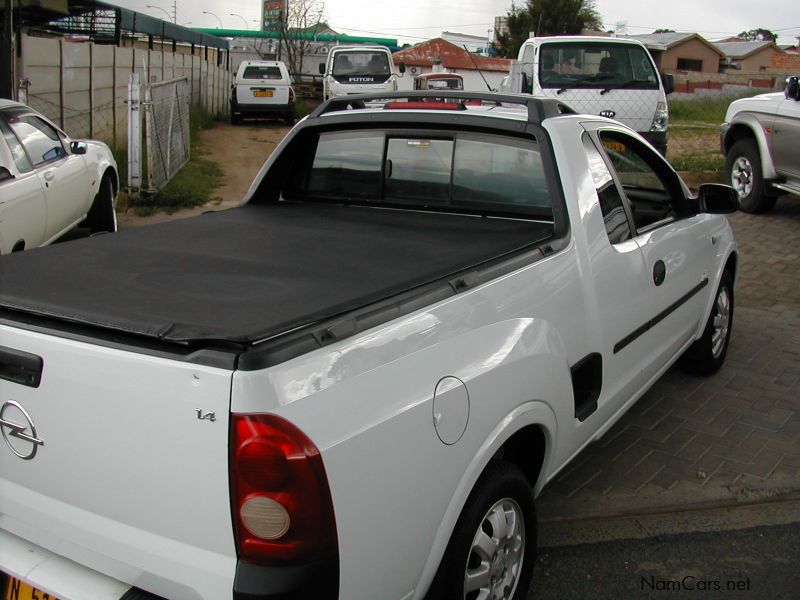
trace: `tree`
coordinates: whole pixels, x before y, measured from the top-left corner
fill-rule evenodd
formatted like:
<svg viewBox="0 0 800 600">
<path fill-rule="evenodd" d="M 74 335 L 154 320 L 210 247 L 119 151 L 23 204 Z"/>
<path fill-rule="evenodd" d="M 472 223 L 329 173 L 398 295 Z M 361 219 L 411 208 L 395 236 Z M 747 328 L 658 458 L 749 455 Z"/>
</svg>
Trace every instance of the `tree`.
<svg viewBox="0 0 800 600">
<path fill-rule="evenodd" d="M 516 57 L 520 47 L 532 31 L 539 36 L 580 34 L 583 29 L 598 29 L 602 27 L 602 20 L 595 8 L 595 0 L 526 0 L 525 7 L 517 7 L 513 3 L 507 15 L 508 33 L 496 32 L 496 41 L 495 48 L 500 55 L 505 56 Z"/>
<path fill-rule="evenodd" d="M 675 29 L 661 28 L 660 29 L 656 29 L 653 33 L 655 34 L 666 33 L 675 33 Z"/>
<path fill-rule="evenodd" d="M 778 38 L 777 34 L 767 29 L 760 28 L 750 30 L 741 32 L 736 36 L 748 41 L 767 41 L 776 42 Z"/>
<path fill-rule="evenodd" d="M 314 41 L 315 35 L 329 28 L 323 20 L 324 10 L 324 3 L 319 0 L 289 0 L 286 18 L 281 21 L 278 28 L 280 46 L 278 51 L 280 58 L 286 62 L 289 71 L 295 81 L 300 82 L 302 75 L 303 61 L 307 51 Z"/>
</svg>

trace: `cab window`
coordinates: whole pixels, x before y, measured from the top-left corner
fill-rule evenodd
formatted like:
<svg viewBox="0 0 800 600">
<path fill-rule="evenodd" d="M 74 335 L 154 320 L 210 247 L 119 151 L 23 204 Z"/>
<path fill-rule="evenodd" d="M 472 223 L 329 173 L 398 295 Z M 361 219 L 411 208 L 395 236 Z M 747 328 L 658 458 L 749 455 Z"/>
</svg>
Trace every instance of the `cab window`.
<svg viewBox="0 0 800 600">
<path fill-rule="evenodd" d="M 615 131 L 600 131 L 599 136 L 602 147 L 629 203 L 637 233 L 662 225 L 689 214 L 686 199 L 676 175 L 669 170 L 663 160 L 652 150 L 631 136 Z"/>
<path fill-rule="evenodd" d="M 607 234 L 610 242 L 614 244 L 626 241 L 632 237 L 630 226 L 620 193 L 602 156 L 586 133 L 583 138 L 584 147 L 598 198 Z"/>
<path fill-rule="evenodd" d="M 38 117 L 31 115 L 24 115 L 10 118 L 9 125 L 24 147 L 35 167 L 48 162 L 60 159 L 67 155 L 58 132 L 54 128 Z"/>
<path fill-rule="evenodd" d="M 27 173 L 33 170 L 33 167 L 25 152 L 25 150 L 17 138 L 1 118 L 0 120 L 0 131 L 8 146 L 15 164 L 20 173 Z"/>
</svg>

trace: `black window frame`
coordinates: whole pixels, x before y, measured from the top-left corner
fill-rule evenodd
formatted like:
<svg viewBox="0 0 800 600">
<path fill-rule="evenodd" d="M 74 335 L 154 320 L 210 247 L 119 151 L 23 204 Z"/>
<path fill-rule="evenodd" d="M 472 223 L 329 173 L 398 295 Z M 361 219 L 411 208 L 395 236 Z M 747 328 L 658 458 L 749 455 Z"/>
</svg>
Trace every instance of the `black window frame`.
<svg viewBox="0 0 800 600">
<path fill-rule="evenodd" d="M 626 240 L 614 241 L 609 237 L 607 227 L 605 230 L 610 243 L 614 245 L 630 241 L 638 235 L 635 224 L 630 204 L 622 190 L 615 172 L 609 165 L 609 161 L 607 155 L 602 149 L 598 137 L 592 135 L 586 130 L 582 136 L 582 143 L 585 145 L 591 145 L 601 158 L 611 179 L 611 184 L 617 192 L 628 226 L 628 232 L 629 236 Z M 600 193 L 596 186 L 595 187 L 601 212 L 604 218 L 604 226 L 606 216 L 602 209 L 602 204 L 600 201 Z"/>
</svg>

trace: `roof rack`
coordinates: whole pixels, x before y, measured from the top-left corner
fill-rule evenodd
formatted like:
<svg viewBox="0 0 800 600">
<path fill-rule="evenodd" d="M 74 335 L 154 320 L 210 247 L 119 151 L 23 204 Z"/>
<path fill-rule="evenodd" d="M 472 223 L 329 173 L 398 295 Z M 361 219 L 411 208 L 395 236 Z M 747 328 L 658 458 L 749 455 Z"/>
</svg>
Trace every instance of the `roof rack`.
<svg viewBox="0 0 800 600">
<path fill-rule="evenodd" d="M 477 100 L 483 102 L 498 104 L 515 104 L 527 107 L 529 123 L 540 124 L 543 120 L 561 115 L 572 114 L 577 114 L 571 107 L 555 99 L 533 97 L 528 95 L 481 92 L 449 91 L 417 91 L 415 92 L 392 92 L 334 97 L 320 105 L 310 114 L 308 118 L 316 118 L 329 113 L 348 110 L 364 109 L 368 103 L 374 103 L 385 100 L 393 101 L 393 108 L 398 108 L 396 100 L 407 100 L 410 104 L 409 108 L 420 109 L 419 102 L 429 99 L 434 100 L 445 100 L 464 101 Z"/>
</svg>

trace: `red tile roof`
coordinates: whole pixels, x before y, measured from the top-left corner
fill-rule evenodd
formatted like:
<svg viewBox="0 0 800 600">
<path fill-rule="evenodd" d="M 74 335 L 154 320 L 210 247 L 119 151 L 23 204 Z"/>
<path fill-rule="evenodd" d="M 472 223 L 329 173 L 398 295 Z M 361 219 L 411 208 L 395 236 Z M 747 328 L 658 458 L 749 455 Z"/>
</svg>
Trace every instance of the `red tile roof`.
<svg viewBox="0 0 800 600">
<path fill-rule="evenodd" d="M 441 38 L 436 38 L 416 45 L 411 48 L 394 53 L 393 57 L 395 65 L 403 61 L 407 65 L 429 67 L 433 66 L 435 58 L 440 58 L 442 66 L 449 69 L 476 70 L 476 64 L 478 69 L 488 71 L 500 71 L 507 72 L 510 67 L 510 60 L 502 58 L 487 58 L 468 53 L 465 49 L 447 41 Z"/>
</svg>

